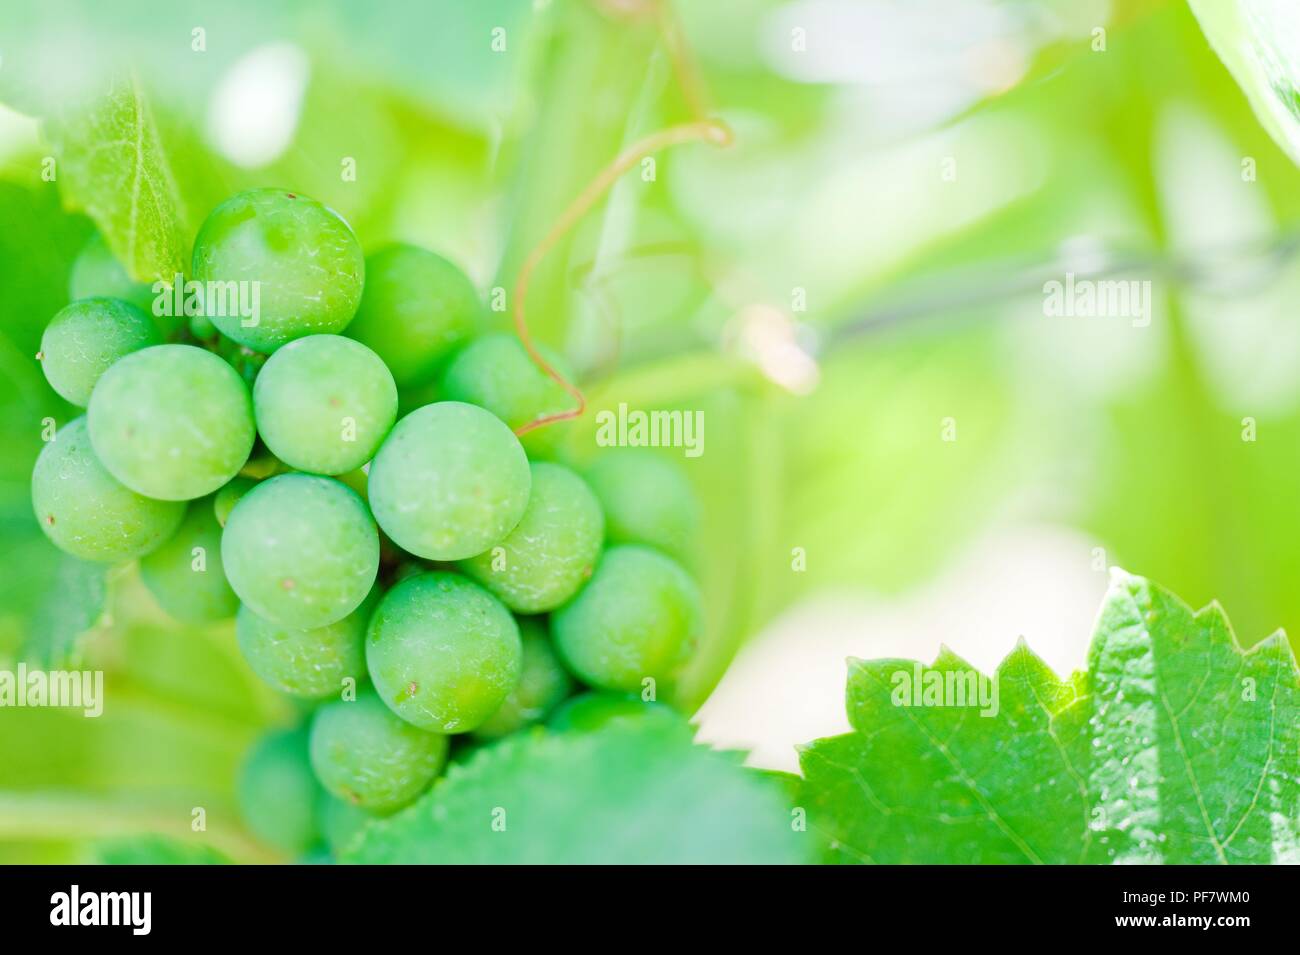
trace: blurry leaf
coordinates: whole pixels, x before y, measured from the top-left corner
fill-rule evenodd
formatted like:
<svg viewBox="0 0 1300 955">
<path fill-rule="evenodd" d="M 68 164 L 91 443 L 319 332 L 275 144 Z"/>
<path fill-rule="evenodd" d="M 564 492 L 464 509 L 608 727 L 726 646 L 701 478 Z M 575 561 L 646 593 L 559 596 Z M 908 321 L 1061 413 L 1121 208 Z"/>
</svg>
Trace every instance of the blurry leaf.
<svg viewBox="0 0 1300 955">
<path fill-rule="evenodd" d="M 996 692 L 972 706 L 946 696 L 922 706 L 911 689 L 942 678 L 951 692 L 975 672 L 946 649 L 930 668 L 903 659 L 852 662 L 846 704 L 854 733 L 815 742 L 800 755 L 806 780 L 802 798 L 811 822 L 830 842 L 829 860 L 886 863 L 1260 863 L 1300 861 L 1300 673 L 1286 640 L 1280 632 L 1244 653 L 1217 603 L 1194 613 L 1170 592 L 1116 570 L 1093 637 L 1087 673 L 1060 681 L 1022 642 L 984 685 Z"/>
<path fill-rule="evenodd" d="M 160 865 L 229 864 L 231 860 L 222 853 L 208 845 L 187 843 L 175 838 L 149 834 L 132 837 L 102 840 L 91 847 L 95 863 L 110 865 Z"/>
<path fill-rule="evenodd" d="M 417 803 L 393 817 L 370 824 L 345 855 L 345 861 L 365 863 L 536 863 L 561 864 L 797 863 L 806 859 L 806 833 L 795 833 L 780 787 L 741 767 L 733 757 L 693 745 L 690 727 L 680 720 L 652 719 L 614 722 L 594 732 L 520 734 L 477 752 L 466 764 L 456 765 Z"/>
<path fill-rule="evenodd" d="M 57 176 L 66 205 L 84 210 L 95 222 L 113 252 L 135 280 L 167 279 L 185 270 L 189 250 L 181 194 L 145 93 L 135 78 L 118 76 L 112 80 L 107 93 L 86 103 L 67 107 L 49 120 L 47 128 L 58 161 Z"/>
<path fill-rule="evenodd" d="M 1300 28 L 1294 5 L 1286 0 L 1189 0 L 1191 7 L 1211 44 L 1242 88 L 1261 123 L 1296 162 L 1300 162 Z"/>
<path fill-rule="evenodd" d="M 105 609 L 107 594 L 107 565 L 79 560 L 62 554 L 53 577 L 47 584 L 45 593 L 32 618 L 24 656 L 48 667 L 56 667 L 76 656 L 76 639 L 92 627 Z"/>
</svg>

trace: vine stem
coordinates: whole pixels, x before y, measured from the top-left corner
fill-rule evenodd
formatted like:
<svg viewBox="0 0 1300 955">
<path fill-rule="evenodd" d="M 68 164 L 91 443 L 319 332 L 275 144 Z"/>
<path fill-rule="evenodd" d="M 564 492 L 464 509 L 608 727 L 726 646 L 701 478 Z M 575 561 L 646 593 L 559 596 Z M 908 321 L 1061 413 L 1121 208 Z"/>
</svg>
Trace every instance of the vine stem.
<svg viewBox="0 0 1300 955">
<path fill-rule="evenodd" d="M 526 320 L 526 299 L 533 273 L 546 255 L 614 185 L 618 178 L 651 153 L 679 144 L 702 141 L 724 146 L 732 144 L 733 135 L 729 127 L 717 120 L 706 119 L 665 128 L 634 142 L 615 157 L 565 209 L 542 240 L 532 249 L 523 264 L 515 281 L 513 318 L 516 332 L 533 362 L 576 401 L 576 408 L 542 416 L 514 430 L 517 436 L 550 424 L 579 417 L 586 411 L 586 400 L 581 390 L 562 375 L 543 357 L 531 339 Z"/>
</svg>

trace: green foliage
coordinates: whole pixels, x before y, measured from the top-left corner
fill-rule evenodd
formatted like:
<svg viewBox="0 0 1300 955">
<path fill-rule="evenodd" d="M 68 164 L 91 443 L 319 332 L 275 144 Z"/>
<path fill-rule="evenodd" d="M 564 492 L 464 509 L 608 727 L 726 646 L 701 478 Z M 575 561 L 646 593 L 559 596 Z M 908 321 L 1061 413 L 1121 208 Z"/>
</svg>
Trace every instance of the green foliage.
<svg viewBox="0 0 1300 955">
<path fill-rule="evenodd" d="M 1293 12 L 1284 5 L 1262 0 L 1189 0 L 1191 7 L 1211 44 L 1243 89 L 1259 120 L 1283 149 L 1296 161 L 1300 163 L 1300 40 L 1294 29 Z"/>
<path fill-rule="evenodd" d="M 431 792 L 397 815 L 370 824 L 344 854 L 345 861 L 364 863 L 732 864 L 799 863 L 809 858 L 811 835 L 795 831 L 780 788 L 738 765 L 732 757 L 692 744 L 690 727 L 679 718 L 614 723 L 593 732 L 519 734 L 477 751 L 466 763 L 453 766 Z"/>
<path fill-rule="evenodd" d="M 1300 671 L 1280 632 L 1244 652 L 1217 604 L 1194 613 L 1173 595 L 1146 580 L 1116 572 L 1100 614 L 1085 672 L 1060 680 L 1022 642 L 1002 664 L 978 703 L 951 695 L 975 671 L 946 649 L 930 668 L 902 660 L 852 661 L 846 698 L 852 733 L 815 742 L 800 753 L 805 779 L 799 798 L 813 827 L 828 841 L 827 861 L 890 863 L 1254 863 L 1296 861 L 1300 795 Z M 940 679 L 951 683 L 950 696 L 921 697 L 918 689 Z"/>
<path fill-rule="evenodd" d="M 92 217 L 110 248 L 134 279 L 163 280 L 170 284 L 176 274 L 185 272 L 189 244 L 182 196 L 146 95 L 134 76 L 116 76 L 103 94 L 64 108 L 47 122 L 47 132 L 54 147 L 64 202 Z"/>
</svg>

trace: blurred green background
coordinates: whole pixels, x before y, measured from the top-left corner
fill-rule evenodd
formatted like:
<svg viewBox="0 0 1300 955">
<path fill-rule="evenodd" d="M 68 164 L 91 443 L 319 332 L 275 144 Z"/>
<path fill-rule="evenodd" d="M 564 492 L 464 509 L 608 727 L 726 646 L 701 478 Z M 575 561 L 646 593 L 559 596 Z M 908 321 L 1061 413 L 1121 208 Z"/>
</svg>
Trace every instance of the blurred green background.
<svg viewBox="0 0 1300 955">
<path fill-rule="evenodd" d="M 1280 627 L 1300 635 L 1300 498 L 1292 490 L 1300 459 L 1300 260 L 1287 242 L 1300 221 L 1300 173 L 1263 128 L 1182 0 L 689 0 L 676 9 L 716 111 L 737 133 L 729 149 L 695 143 L 658 154 L 652 180 L 633 170 L 541 267 L 528 309 L 536 335 L 568 356 L 599 408 L 619 403 L 705 411 L 706 454 L 684 462 L 706 505 L 701 571 L 710 614 L 708 640 L 677 693 L 688 712 L 704 702 L 740 646 L 786 608 L 825 592 L 901 595 L 927 582 L 993 522 L 1053 525 L 1077 532 L 1079 568 L 1114 563 L 1163 583 L 1197 606 L 1220 599 L 1247 645 Z M 68 660 L 107 671 L 109 704 L 100 720 L 48 709 L 0 709 L 0 862 L 89 859 L 104 839 L 142 831 L 188 834 L 191 806 L 208 808 L 208 843 L 239 860 L 275 858 L 241 830 L 231 804 L 235 766 L 259 729 L 297 715 L 243 666 L 229 626 L 187 630 L 167 620 L 127 567 L 106 572 L 64 559 L 44 540 L 30 512 L 29 479 L 45 420 L 76 416 L 46 385 L 34 357 L 45 322 L 69 299 L 73 261 L 97 232 L 142 281 L 187 258 L 194 229 L 216 202 L 249 184 L 290 186 L 340 210 L 368 250 L 395 238 L 426 245 L 464 266 L 483 292 L 511 286 L 521 261 L 569 200 L 629 141 L 690 116 L 651 4 L 632 0 L 235 3 L 7 3 L 0 15 L 0 589 L 0 668 L 19 660 Z M 1153 282 L 1153 320 L 1047 317 L 1043 281 L 1090 270 Z M 129 221 L 123 168 L 143 168 L 162 197 L 146 222 Z M 105 132 L 82 109 L 114 76 L 121 101 Z M 594 452 L 590 417 L 569 434 L 575 458 Z M 793 548 L 807 554 L 807 570 L 791 572 Z M 951 416 L 958 440 L 940 439 Z"/>
</svg>

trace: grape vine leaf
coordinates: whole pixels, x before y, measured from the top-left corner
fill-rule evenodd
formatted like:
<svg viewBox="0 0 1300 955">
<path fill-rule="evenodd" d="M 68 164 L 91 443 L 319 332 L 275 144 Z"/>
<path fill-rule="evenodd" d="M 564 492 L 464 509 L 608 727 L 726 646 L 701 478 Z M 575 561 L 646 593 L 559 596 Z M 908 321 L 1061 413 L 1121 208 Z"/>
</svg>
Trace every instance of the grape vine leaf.
<svg viewBox="0 0 1300 955">
<path fill-rule="evenodd" d="M 55 173 L 66 206 L 84 211 L 95 222 L 116 257 L 123 263 L 132 277 L 140 281 L 169 280 L 176 274 L 185 271 L 188 245 L 181 194 L 152 111 L 137 80 L 119 75 L 110 80 L 105 93 L 59 111 L 48 119 L 44 128 L 53 146 L 56 160 Z"/>
<path fill-rule="evenodd" d="M 107 603 L 107 565 L 79 560 L 62 554 L 34 612 L 24 652 L 26 656 L 45 666 L 56 666 L 71 661 L 76 653 L 78 638 L 93 627 L 105 610 Z"/>
<path fill-rule="evenodd" d="M 1292 0 L 1189 0 L 1190 6 L 1209 42 L 1244 92 L 1260 122 L 1274 139 L 1296 162 L 1300 162 L 1300 29 Z"/>
<path fill-rule="evenodd" d="M 1240 648 L 1222 609 L 1215 603 L 1195 613 L 1172 594 L 1141 578 L 1116 570 L 1104 601 L 1089 653 L 1087 671 L 1061 681 L 1021 642 L 997 670 L 983 718 L 979 706 L 917 706 L 909 685 L 920 672 L 922 686 L 941 678 L 955 687 L 972 670 L 946 649 L 930 668 L 902 660 L 852 661 L 846 705 L 854 732 L 812 743 L 800 755 L 805 780 L 800 798 L 811 826 L 827 841 L 826 861 L 893 863 L 1259 863 L 1300 861 L 1300 673 L 1284 635 L 1279 631 L 1245 652 Z"/>
<path fill-rule="evenodd" d="M 342 855 L 346 863 L 424 863 L 696 864 L 707 863 L 779 864 L 809 861 L 813 837 L 798 828 L 780 785 L 740 766 L 733 755 L 694 745 L 691 726 L 673 713 L 648 718 L 612 721 L 597 730 L 521 734 L 484 748 L 450 770 L 426 795 L 400 814 L 370 823 Z"/>
</svg>

